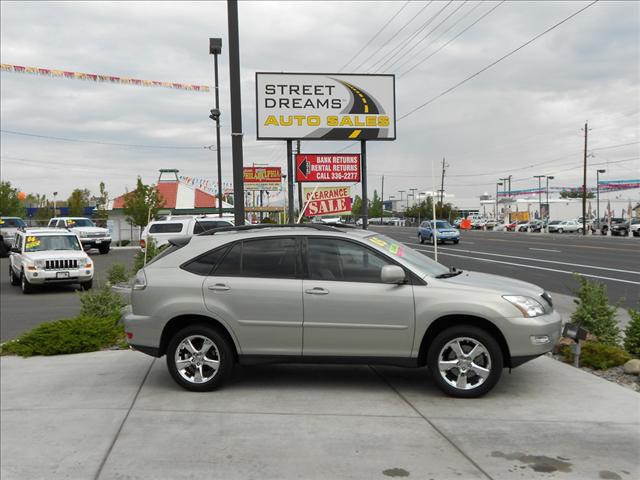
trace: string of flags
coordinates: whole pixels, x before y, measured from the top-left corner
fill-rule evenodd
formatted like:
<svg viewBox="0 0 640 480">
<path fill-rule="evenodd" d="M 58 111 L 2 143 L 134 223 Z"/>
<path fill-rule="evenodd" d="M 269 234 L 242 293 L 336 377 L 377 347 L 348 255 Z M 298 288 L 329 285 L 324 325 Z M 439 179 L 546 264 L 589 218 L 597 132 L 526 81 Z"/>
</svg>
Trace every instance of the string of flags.
<svg viewBox="0 0 640 480">
<path fill-rule="evenodd" d="M 218 190 L 217 182 L 206 178 L 178 175 L 178 180 L 182 183 L 202 190 L 210 193 L 217 196 Z M 229 182 L 222 182 L 223 194 L 227 194 L 233 191 L 233 184 Z"/>
<path fill-rule="evenodd" d="M 210 87 L 206 85 L 201 85 L 151 80 L 145 80 L 133 78 L 108 75 L 87 73 L 54 69 L 7 64 L 1 63 L 0 70 L 3 72 L 21 73 L 42 76 L 81 80 L 106 83 L 113 83 L 123 85 L 130 85 L 146 87 L 156 87 L 198 92 L 210 92 Z"/>
<path fill-rule="evenodd" d="M 633 180 L 615 180 L 599 181 L 599 192 L 621 191 L 638 188 L 640 188 L 640 179 L 635 179 Z M 499 191 L 497 197 L 508 197 L 544 194 L 546 194 L 546 188 L 537 188 L 511 190 L 511 192 Z M 553 186 L 555 187 L 549 187 L 549 192 L 565 192 L 569 193 L 582 192 L 582 187 Z M 588 187 L 587 192 L 592 193 L 596 193 L 597 187 Z"/>
</svg>

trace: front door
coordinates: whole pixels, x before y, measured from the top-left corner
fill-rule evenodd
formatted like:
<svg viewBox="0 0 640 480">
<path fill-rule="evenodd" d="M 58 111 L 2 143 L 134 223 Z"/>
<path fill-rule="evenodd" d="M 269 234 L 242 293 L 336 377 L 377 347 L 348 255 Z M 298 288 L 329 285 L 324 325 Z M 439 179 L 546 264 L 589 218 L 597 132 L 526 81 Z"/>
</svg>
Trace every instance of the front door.
<svg viewBox="0 0 640 480">
<path fill-rule="evenodd" d="M 302 355 L 302 282 L 299 270 L 299 251 L 296 238 L 273 237 L 241 241 L 232 246 L 203 283 L 203 293 L 207 309 L 227 320 L 231 325 L 241 346 L 243 355 Z"/>
<path fill-rule="evenodd" d="M 394 265 L 392 261 L 381 254 L 359 243 L 331 237 L 308 237 L 306 256 L 307 274 L 303 282 L 304 300 L 304 323 L 303 356 L 328 356 L 393 357 L 408 358 L 411 353 L 415 324 L 413 288 L 409 283 L 402 285 L 381 283 L 381 270 L 384 265 Z"/>
</svg>

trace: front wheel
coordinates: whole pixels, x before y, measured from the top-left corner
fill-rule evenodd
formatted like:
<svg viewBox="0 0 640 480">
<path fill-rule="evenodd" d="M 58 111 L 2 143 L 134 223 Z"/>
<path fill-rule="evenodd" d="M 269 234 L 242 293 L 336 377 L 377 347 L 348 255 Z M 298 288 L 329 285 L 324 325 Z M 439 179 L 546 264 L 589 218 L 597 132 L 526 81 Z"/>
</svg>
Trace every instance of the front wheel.
<svg viewBox="0 0 640 480">
<path fill-rule="evenodd" d="M 99 248 L 100 255 L 101 254 L 108 254 L 110 250 L 110 245 L 101 245 Z"/>
<path fill-rule="evenodd" d="M 458 244 L 459 242 L 459 240 L 453 240 L 454 245 L 455 244 Z"/>
<path fill-rule="evenodd" d="M 481 396 L 489 392 L 497 383 L 501 375 L 503 367 L 502 351 L 495 338 L 486 331 L 472 325 L 459 325 L 447 329 L 436 336 L 429 348 L 427 356 L 427 367 L 436 385 L 445 393 L 453 397 L 466 398 L 473 398 Z"/>
<path fill-rule="evenodd" d="M 12 286 L 16 286 L 20 285 L 20 278 L 16 276 L 10 263 L 9 268 L 9 277 L 10 283 Z"/>
<path fill-rule="evenodd" d="M 577 231 L 578 234 L 582 234 L 584 230 L 581 228 L 580 227 Z"/>
<path fill-rule="evenodd" d="M 424 239 L 420 233 L 418 236 L 418 238 L 420 243 L 423 244 L 424 244 Z"/>
<path fill-rule="evenodd" d="M 91 280 L 84 282 L 83 281 L 80 285 L 82 289 L 82 290 L 87 291 L 91 289 L 92 289 L 93 282 L 92 279 Z"/>
<path fill-rule="evenodd" d="M 21 285 L 21 289 L 23 294 L 28 294 L 33 292 L 34 288 L 32 284 L 27 280 L 26 276 L 23 271 L 21 274 L 21 281 L 20 279 Z"/>
<path fill-rule="evenodd" d="M 180 330 L 170 341 L 166 352 L 167 366 L 172 377 L 178 384 L 187 390 L 201 392 L 214 390 L 221 385 L 231 376 L 235 362 L 232 348 L 227 339 L 216 330 L 205 325 L 193 325 Z"/>
<path fill-rule="evenodd" d="M 563 234 L 561 233 L 563 233 L 563 229 L 561 228 L 560 227 L 557 231 L 557 233 Z"/>
</svg>

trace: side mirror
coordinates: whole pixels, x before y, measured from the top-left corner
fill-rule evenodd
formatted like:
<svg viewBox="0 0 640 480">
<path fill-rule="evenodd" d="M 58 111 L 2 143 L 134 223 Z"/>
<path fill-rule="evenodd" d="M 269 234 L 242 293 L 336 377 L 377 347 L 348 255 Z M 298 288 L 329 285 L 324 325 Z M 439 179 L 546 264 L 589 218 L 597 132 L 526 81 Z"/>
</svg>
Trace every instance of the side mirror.
<svg viewBox="0 0 640 480">
<path fill-rule="evenodd" d="M 11 252 L 16 253 L 21 253 L 21 251 L 19 247 L 11 247 Z"/>
<path fill-rule="evenodd" d="M 401 284 L 405 283 L 406 279 L 405 271 L 401 267 L 394 265 L 386 265 L 382 268 L 381 275 L 381 279 L 383 283 L 390 284 Z"/>
</svg>

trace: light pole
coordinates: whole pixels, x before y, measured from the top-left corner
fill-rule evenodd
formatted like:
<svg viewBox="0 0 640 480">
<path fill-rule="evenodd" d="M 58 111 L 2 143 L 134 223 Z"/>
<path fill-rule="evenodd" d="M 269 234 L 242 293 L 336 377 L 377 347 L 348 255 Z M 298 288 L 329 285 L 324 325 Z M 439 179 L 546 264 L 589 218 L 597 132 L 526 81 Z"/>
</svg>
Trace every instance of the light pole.
<svg viewBox="0 0 640 480">
<path fill-rule="evenodd" d="M 415 207 L 416 201 L 415 192 L 418 190 L 415 188 L 410 188 L 409 190 L 411 193 L 413 199 L 413 203 Z"/>
<path fill-rule="evenodd" d="M 604 169 L 598 169 L 597 172 L 597 184 L 596 188 L 597 194 L 597 227 L 599 231 L 600 229 L 600 221 L 599 198 L 599 174 L 604 173 L 607 171 Z"/>
<path fill-rule="evenodd" d="M 58 192 L 56 191 L 53 192 L 54 200 L 54 208 L 53 217 L 57 217 L 57 212 L 56 214 L 57 208 L 57 198 Z"/>
<path fill-rule="evenodd" d="M 532 178 L 537 178 L 538 180 L 539 186 L 538 190 L 539 200 L 539 208 L 538 215 L 539 213 L 539 218 L 542 219 L 542 213 L 541 206 L 542 208 L 541 197 L 541 179 L 545 177 L 545 175 L 537 175 Z"/>
<path fill-rule="evenodd" d="M 222 217 L 222 185 L 221 162 L 220 128 L 219 92 L 218 67 L 218 56 L 221 52 L 222 42 L 222 38 L 209 38 L 209 53 L 214 56 L 214 72 L 215 108 L 211 110 L 210 118 L 216 122 L 216 143 L 217 159 L 218 181 L 218 203 L 219 217 Z"/>
<path fill-rule="evenodd" d="M 496 185 L 496 194 L 495 205 L 494 218 L 497 222 L 498 212 L 498 192 L 499 186 L 503 185 L 503 182 L 497 182 Z"/>
<path fill-rule="evenodd" d="M 546 179 L 546 193 L 547 213 L 547 229 L 548 227 L 548 223 L 550 220 L 550 214 L 549 193 L 549 180 L 553 180 L 555 176 L 547 176 Z"/>
<path fill-rule="evenodd" d="M 403 200 L 403 194 L 407 191 L 403 190 L 401 190 L 397 192 L 401 193 L 399 194 L 401 195 L 400 204 L 400 206 Z M 404 212 L 406 216 L 406 206 L 405 208 L 405 211 Z"/>
</svg>

